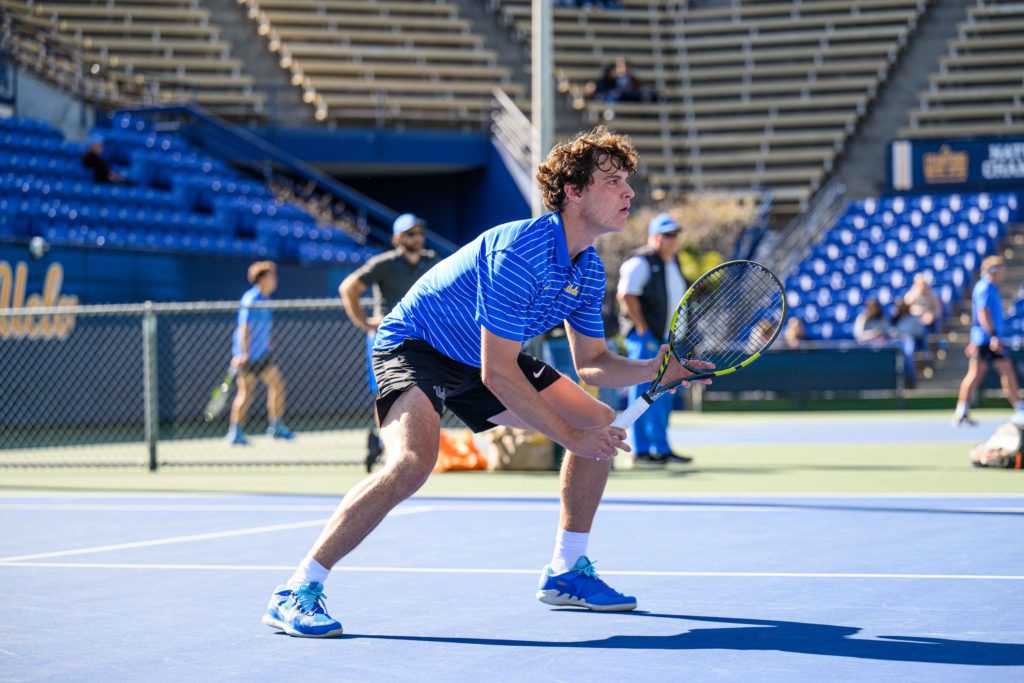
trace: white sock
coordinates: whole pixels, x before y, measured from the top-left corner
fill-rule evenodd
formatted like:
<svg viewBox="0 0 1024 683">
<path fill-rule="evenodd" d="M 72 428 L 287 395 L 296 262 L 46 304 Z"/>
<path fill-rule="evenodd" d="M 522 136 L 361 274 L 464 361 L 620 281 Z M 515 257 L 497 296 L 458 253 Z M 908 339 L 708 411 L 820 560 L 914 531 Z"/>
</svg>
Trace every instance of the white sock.
<svg viewBox="0 0 1024 683">
<path fill-rule="evenodd" d="M 1015 405 L 1015 410 L 1019 412 L 1024 411 L 1024 401 L 1017 401 Z"/>
<path fill-rule="evenodd" d="M 550 565 L 555 574 L 564 573 L 573 567 L 578 559 L 586 553 L 589 537 L 589 533 L 567 531 L 559 528 L 556 538 L 555 548 Z"/>
<path fill-rule="evenodd" d="M 324 567 L 314 559 L 312 555 L 308 555 L 301 562 L 293 575 L 286 584 L 288 588 L 295 589 L 304 584 L 312 582 L 324 583 L 330 574 L 330 570 Z"/>
<path fill-rule="evenodd" d="M 968 415 L 969 409 L 969 402 L 965 401 L 958 401 L 956 409 L 956 417 L 963 417 Z"/>
</svg>

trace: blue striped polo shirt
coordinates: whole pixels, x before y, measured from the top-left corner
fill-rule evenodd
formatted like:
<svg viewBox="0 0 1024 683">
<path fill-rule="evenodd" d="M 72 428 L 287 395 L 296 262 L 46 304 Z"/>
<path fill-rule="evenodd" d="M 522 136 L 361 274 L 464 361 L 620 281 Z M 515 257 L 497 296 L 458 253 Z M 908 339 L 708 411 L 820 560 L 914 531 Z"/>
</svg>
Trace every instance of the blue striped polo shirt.
<svg viewBox="0 0 1024 683">
<path fill-rule="evenodd" d="M 441 262 L 419 280 L 380 325 L 373 348 L 387 351 L 409 338 L 423 340 L 442 353 L 466 365 L 480 367 L 481 326 L 506 339 L 524 342 L 566 321 L 577 331 L 591 337 L 604 338 L 601 306 L 605 289 L 604 265 L 593 245 L 582 251 L 573 263 L 570 257 L 560 214 L 550 213 L 537 219 L 512 222 L 492 228 Z"/>
<path fill-rule="evenodd" d="M 264 357 L 270 351 L 270 341 L 272 330 L 272 311 L 268 308 L 249 308 L 253 303 L 269 301 L 269 299 L 263 296 L 257 284 L 247 291 L 241 299 L 241 306 L 237 315 L 237 324 L 233 338 L 233 355 L 238 356 L 242 350 L 241 325 L 248 325 L 249 342 L 248 349 L 249 362 L 254 362 Z"/>
</svg>

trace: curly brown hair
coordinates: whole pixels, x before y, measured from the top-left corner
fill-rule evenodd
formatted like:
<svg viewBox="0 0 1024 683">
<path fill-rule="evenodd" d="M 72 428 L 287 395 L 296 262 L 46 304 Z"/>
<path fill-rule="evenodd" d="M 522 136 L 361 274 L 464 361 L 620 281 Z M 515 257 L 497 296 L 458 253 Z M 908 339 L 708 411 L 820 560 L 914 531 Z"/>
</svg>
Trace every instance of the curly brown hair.
<svg viewBox="0 0 1024 683">
<path fill-rule="evenodd" d="M 546 159 L 538 168 L 536 177 L 544 203 L 550 211 L 559 211 L 564 208 L 566 200 L 565 185 L 571 185 L 582 189 L 590 184 L 595 168 L 603 171 L 624 170 L 632 176 L 637 170 L 638 156 L 628 136 L 612 133 L 604 126 L 598 126 L 589 131 L 581 132 L 571 139 L 553 147 Z"/>
<path fill-rule="evenodd" d="M 247 278 L 250 283 L 256 284 L 266 275 L 272 272 L 276 272 L 276 264 L 272 261 L 260 261 L 252 264 L 248 269 Z"/>
</svg>

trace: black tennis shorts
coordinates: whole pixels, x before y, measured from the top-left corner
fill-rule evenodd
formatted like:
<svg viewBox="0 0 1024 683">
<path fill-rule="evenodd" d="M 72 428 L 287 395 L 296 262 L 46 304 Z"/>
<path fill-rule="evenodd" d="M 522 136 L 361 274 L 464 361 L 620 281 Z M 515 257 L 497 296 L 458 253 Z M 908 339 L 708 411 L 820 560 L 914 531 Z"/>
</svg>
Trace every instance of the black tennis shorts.
<svg viewBox="0 0 1024 683">
<path fill-rule="evenodd" d="M 483 383 L 480 369 L 457 361 L 443 354 L 424 341 L 416 339 L 408 339 L 390 350 L 373 350 L 372 365 L 379 389 L 376 407 L 378 425 L 382 423 L 388 412 L 403 392 L 415 386 L 419 387 L 431 401 L 439 415 L 446 406 L 475 432 L 481 432 L 497 426 L 489 420 L 507 409 Z M 535 389 L 542 391 L 559 379 L 560 373 L 542 361 L 524 353 L 519 353 L 518 366 Z"/>
<path fill-rule="evenodd" d="M 988 344 L 976 347 L 973 356 L 976 360 L 987 362 L 990 362 L 1007 358 L 1007 356 L 1004 351 L 996 352 L 992 350 Z"/>
<path fill-rule="evenodd" d="M 241 372 L 248 374 L 260 375 L 269 367 L 274 364 L 272 351 L 257 360 L 253 361 L 248 361 L 242 364 L 240 368 Z"/>
</svg>

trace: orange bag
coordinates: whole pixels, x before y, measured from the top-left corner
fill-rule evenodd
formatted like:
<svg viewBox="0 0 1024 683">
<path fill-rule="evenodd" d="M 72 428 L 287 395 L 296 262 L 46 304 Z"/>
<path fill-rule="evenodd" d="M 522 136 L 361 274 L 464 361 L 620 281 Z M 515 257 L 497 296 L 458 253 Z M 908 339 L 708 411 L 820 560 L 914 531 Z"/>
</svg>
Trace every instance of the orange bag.
<svg viewBox="0 0 1024 683">
<path fill-rule="evenodd" d="M 460 436 L 454 436 L 445 430 L 441 430 L 438 458 L 432 473 L 451 471 L 488 470 L 488 461 L 479 451 L 474 444 L 472 431 L 465 429 Z"/>
</svg>

